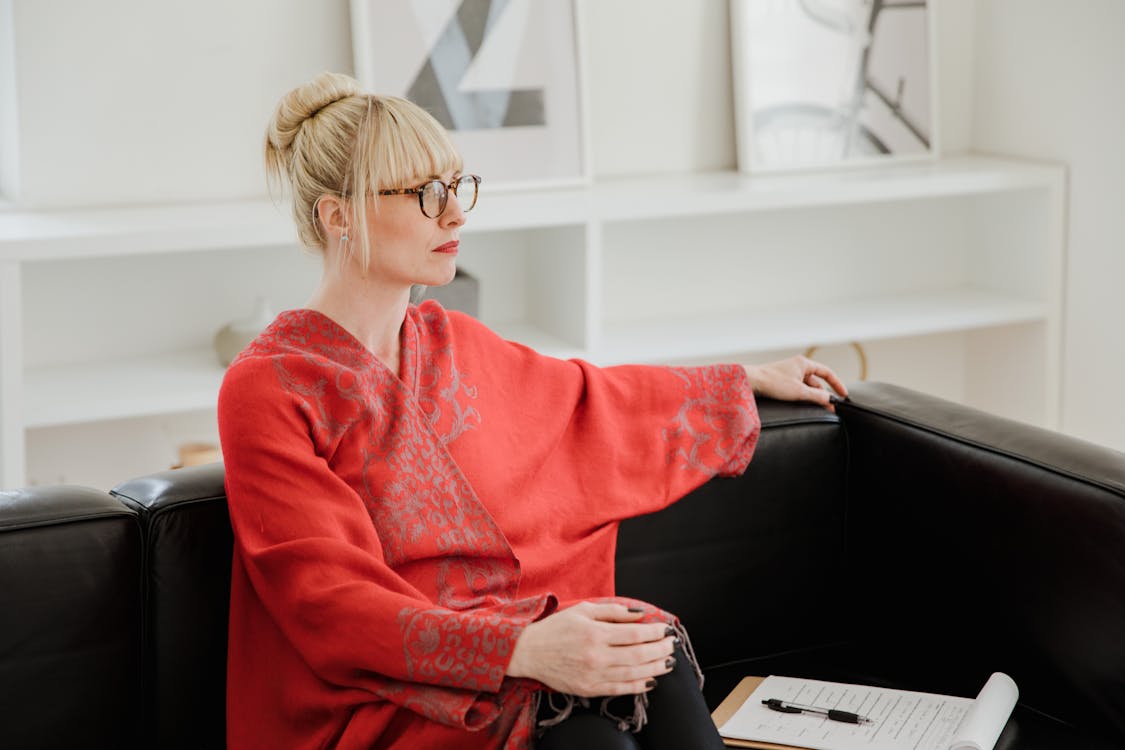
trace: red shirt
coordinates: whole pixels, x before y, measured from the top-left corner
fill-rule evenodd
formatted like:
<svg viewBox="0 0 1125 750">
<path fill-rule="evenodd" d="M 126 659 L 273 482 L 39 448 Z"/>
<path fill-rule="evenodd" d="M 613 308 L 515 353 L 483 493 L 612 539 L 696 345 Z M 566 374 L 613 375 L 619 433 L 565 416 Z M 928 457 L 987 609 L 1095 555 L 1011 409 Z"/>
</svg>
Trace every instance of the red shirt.
<svg viewBox="0 0 1125 750">
<path fill-rule="evenodd" d="M 219 413 L 228 499 L 235 537 L 228 661 L 228 744 L 230 748 L 513 748 L 529 746 L 531 695 L 538 683 L 504 677 L 515 641 L 526 624 L 555 610 L 559 603 L 613 595 L 616 529 L 620 520 L 663 508 L 716 474 L 740 474 L 748 463 L 760 429 L 752 393 L 741 366 L 693 368 L 626 366 L 601 369 L 584 362 L 555 360 L 501 339 L 475 320 L 429 302 L 409 308 L 401 333 L 401 372 L 396 375 L 332 319 L 311 310 L 286 311 L 230 366 L 220 394 Z"/>
</svg>

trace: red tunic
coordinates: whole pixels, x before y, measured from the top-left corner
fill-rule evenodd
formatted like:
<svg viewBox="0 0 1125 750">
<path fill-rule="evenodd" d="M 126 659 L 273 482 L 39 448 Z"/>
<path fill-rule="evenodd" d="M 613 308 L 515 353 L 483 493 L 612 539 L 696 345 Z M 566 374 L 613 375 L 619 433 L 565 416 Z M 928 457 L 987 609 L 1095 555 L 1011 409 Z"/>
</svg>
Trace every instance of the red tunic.
<svg viewBox="0 0 1125 750">
<path fill-rule="evenodd" d="M 429 302 L 409 308 L 401 333 L 401 373 L 396 376 L 343 328 L 319 312 L 286 311 L 231 365 L 220 393 L 219 416 L 229 506 L 235 536 L 228 658 L 228 743 L 230 748 L 516 748 L 530 746 L 530 698 L 538 683 L 504 677 L 515 641 L 526 624 L 557 609 L 558 603 L 613 595 L 617 522 L 665 507 L 714 475 L 742 473 L 750 459 L 760 426 L 744 368 L 733 366 L 682 369 L 636 366 L 599 369 L 584 362 L 556 360 L 501 339 L 475 320 Z"/>
</svg>

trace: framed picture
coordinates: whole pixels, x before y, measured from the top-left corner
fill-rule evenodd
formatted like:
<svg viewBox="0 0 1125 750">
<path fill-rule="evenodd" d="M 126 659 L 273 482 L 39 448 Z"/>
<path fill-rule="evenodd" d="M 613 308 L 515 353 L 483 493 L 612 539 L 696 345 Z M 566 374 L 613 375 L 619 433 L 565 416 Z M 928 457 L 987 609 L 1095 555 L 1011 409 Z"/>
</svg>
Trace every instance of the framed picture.
<svg viewBox="0 0 1125 750">
<path fill-rule="evenodd" d="M 434 115 L 450 132 L 464 159 L 466 170 L 483 176 L 490 188 L 581 183 L 589 179 L 589 166 L 574 0 L 350 0 L 356 77 L 369 91 L 406 97 Z"/>
<path fill-rule="evenodd" d="M 760 172 L 886 162 L 890 159 L 930 158 L 937 154 L 936 114 L 932 0 L 731 0 L 732 49 L 738 159 L 741 172 Z"/>
</svg>

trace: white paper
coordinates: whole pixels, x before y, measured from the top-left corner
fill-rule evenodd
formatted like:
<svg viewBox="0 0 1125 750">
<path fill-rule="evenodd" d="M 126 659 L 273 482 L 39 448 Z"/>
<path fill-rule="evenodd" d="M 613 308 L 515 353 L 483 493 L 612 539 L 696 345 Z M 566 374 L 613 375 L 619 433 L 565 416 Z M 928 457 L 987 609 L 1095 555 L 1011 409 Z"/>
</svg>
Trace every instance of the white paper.
<svg viewBox="0 0 1125 750">
<path fill-rule="evenodd" d="M 725 737 L 798 746 L 817 750 L 991 750 L 1015 702 L 1015 684 L 999 672 L 986 685 L 976 701 L 968 698 L 776 676 L 767 677 L 719 731 Z M 770 710 L 761 701 L 773 698 L 797 704 L 852 712 L 870 718 L 873 722 L 858 725 L 835 721 L 813 714 L 788 714 Z"/>
<path fill-rule="evenodd" d="M 1010 677 L 1002 673 L 993 673 L 980 692 L 958 730 L 950 750 L 992 750 L 1004 726 L 1018 699 L 1018 688 Z"/>
</svg>

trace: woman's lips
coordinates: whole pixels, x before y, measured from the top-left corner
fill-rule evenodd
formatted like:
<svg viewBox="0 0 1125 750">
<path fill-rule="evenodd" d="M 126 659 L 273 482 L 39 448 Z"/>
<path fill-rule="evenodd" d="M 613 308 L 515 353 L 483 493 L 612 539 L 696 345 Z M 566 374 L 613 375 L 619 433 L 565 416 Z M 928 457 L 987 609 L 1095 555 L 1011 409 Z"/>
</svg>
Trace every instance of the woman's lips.
<svg viewBox="0 0 1125 750">
<path fill-rule="evenodd" d="M 457 254 L 459 245 L 459 241 L 454 240 L 443 244 L 435 248 L 433 252 L 448 254 Z"/>
</svg>

